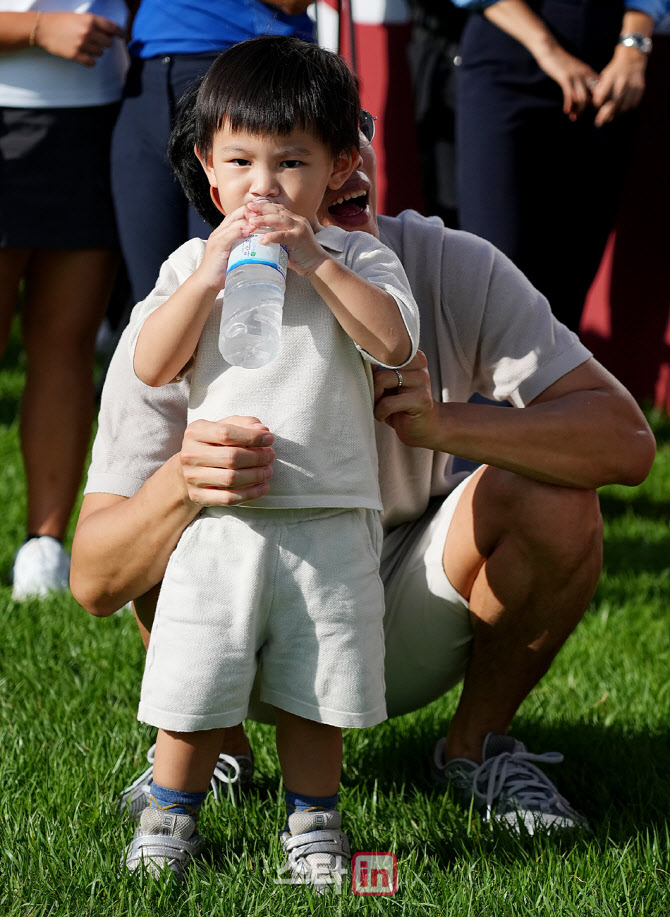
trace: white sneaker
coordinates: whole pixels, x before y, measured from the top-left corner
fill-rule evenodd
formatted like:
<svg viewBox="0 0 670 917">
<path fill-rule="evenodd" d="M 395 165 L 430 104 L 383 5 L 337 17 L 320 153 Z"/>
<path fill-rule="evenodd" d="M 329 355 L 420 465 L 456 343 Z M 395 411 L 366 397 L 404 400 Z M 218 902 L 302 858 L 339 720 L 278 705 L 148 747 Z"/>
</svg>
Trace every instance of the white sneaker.
<svg viewBox="0 0 670 917">
<path fill-rule="evenodd" d="M 70 558 L 59 540 L 50 536 L 41 536 L 31 539 L 21 546 L 16 553 L 10 579 L 13 584 L 12 598 L 19 601 L 32 597 L 45 597 L 51 592 L 66 592 L 69 588 Z"/>
<path fill-rule="evenodd" d="M 334 810 L 295 812 L 288 818 L 289 831 L 284 831 L 279 835 L 286 854 L 286 864 L 283 871 L 287 871 L 290 877 L 282 883 L 311 885 L 317 892 L 322 893 L 330 887 L 339 892 L 346 881 L 351 854 L 348 838 L 341 830 L 341 812 Z"/>
</svg>

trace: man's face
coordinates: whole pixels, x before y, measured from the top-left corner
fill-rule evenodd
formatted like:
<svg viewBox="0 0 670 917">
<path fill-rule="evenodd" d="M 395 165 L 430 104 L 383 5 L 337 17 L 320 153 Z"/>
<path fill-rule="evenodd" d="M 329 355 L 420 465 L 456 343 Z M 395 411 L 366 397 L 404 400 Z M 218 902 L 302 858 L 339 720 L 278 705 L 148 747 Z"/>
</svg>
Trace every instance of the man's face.
<svg viewBox="0 0 670 917">
<path fill-rule="evenodd" d="M 371 145 L 361 148 L 359 163 L 351 175 L 338 190 L 327 189 L 317 215 L 319 222 L 324 226 L 337 226 L 347 231 L 356 230 L 368 232 L 379 239 L 379 229 L 377 219 L 376 180 L 376 157 Z"/>
</svg>

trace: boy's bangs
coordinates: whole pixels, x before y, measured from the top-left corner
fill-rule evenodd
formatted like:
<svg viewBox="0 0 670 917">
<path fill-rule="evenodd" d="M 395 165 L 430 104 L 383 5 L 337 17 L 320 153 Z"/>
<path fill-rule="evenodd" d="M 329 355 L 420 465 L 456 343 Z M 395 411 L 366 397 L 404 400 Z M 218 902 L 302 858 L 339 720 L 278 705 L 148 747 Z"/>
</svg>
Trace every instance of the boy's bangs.
<svg viewBox="0 0 670 917">
<path fill-rule="evenodd" d="M 354 78 L 341 58 L 314 45 L 295 39 L 267 36 L 236 45 L 221 55 L 206 74 L 198 94 L 196 106 L 197 144 L 203 154 L 210 153 L 213 135 L 225 125 L 234 131 L 243 131 L 257 135 L 287 135 L 296 130 L 303 130 L 317 137 L 330 149 L 334 156 L 358 146 L 359 137 L 358 126 L 360 103 Z"/>
</svg>

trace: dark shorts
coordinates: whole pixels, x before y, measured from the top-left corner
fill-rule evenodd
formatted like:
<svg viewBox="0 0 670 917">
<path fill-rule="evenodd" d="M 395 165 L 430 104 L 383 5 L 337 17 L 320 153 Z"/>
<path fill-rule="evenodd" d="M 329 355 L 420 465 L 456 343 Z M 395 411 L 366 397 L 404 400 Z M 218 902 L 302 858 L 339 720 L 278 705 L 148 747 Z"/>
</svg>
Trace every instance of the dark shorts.
<svg viewBox="0 0 670 917">
<path fill-rule="evenodd" d="M 92 107 L 42 109 L 0 108 L 0 248 L 55 248 L 74 249 L 115 248 L 118 244 L 110 187 L 109 158 L 111 135 L 118 110 L 118 104 Z"/>
</svg>

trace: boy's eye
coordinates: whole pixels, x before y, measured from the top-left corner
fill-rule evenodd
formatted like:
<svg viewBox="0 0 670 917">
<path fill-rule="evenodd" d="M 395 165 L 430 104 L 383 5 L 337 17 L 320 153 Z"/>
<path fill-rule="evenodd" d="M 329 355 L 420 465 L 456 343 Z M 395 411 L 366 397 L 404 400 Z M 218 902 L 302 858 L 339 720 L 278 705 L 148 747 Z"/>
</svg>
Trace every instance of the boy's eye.
<svg viewBox="0 0 670 917">
<path fill-rule="evenodd" d="M 236 158 L 229 161 L 231 162 L 231 163 L 238 166 L 246 166 L 250 164 L 249 160 L 244 159 L 240 158 Z"/>
<path fill-rule="evenodd" d="M 280 165 L 285 168 L 293 169 L 298 167 L 302 165 L 302 161 L 298 160 L 283 160 Z"/>
</svg>

